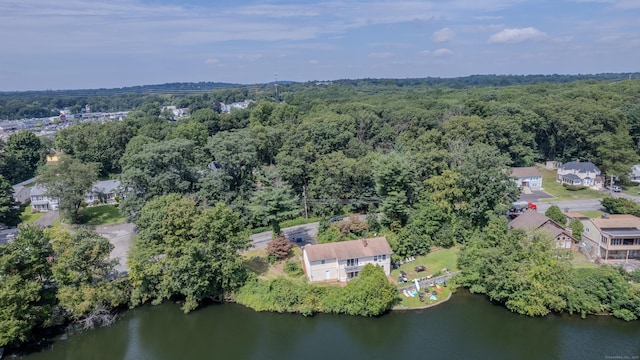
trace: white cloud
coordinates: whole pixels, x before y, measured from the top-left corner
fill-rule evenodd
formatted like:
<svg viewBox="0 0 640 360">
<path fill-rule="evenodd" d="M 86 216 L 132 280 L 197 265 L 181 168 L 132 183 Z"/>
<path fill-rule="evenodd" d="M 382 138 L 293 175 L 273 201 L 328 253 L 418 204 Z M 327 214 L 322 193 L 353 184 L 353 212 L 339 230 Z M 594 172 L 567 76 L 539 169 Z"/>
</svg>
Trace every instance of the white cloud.
<svg viewBox="0 0 640 360">
<path fill-rule="evenodd" d="M 446 26 L 445 28 L 444 28 L 433 33 L 432 38 L 433 41 L 438 42 L 447 42 L 453 40 L 455 37 L 455 32 Z"/>
<path fill-rule="evenodd" d="M 218 59 L 212 58 L 207 58 L 204 63 L 207 65 L 220 65 L 220 61 Z"/>
<path fill-rule="evenodd" d="M 418 53 L 422 56 L 427 56 L 431 55 L 431 52 L 428 50 L 423 50 Z"/>
<path fill-rule="evenodd" d="M 315 59 L 312 59 L 308 61 L 309 64 L 316 65 L 320 63 L 319 61 Z"/>
<path fill-rule="evenodd" d="M 489 37 L 488 43 L 518 43 L 527 41 L 538 40 L 546 38 L 547 34 L 535 28 L 531 27 L 525 28 L 508 28 L 494 34 Z"/>
<path fill-rule="evenodd" d="M 434 56 L 445 56 L 453 54 L 453 51 L 449 49 L 445 48 L 440 48 L 436 50 L 433 53 Z"/>
<path fill-rule="evenodd" d="M 253 62 L 261 59 L 265 56 L 262 54 L 242 54 L 237 57 L 239 61 Z"/>
<path fill-rule="evenodd" d="M 624 9 L 629 9 L 640 8 L 640 1 L 636 0 L 574 0 L 575 2 L 580 3 L 600 3 L 613 5 L 615 8 Z"/>
<path fill-rule="evenodd" d="M 394 56 L 394 54 L 390 52 L 373 52 L 368 55 L 369 58 L 376 58 L 380 59 L 387 58 Z"/>
</svg>

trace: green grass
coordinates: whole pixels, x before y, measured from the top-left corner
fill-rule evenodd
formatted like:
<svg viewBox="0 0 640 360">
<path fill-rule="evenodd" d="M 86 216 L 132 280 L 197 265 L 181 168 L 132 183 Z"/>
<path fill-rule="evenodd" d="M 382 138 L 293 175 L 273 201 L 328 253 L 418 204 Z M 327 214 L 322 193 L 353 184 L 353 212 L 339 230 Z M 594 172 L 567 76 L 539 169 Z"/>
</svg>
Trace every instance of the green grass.
<svg viewBox="0 0 640 360">
<path fill-rule="evenodd" d="M 604 196 L 603 192 L 591 189 L 586 189 L 575 191 L 570 191 L 563 187 L 562 184 L 556 181 L 556 170 L 549 170 L 540 167 L 538 168 L 543 177 L 543 185 L 544 191 L 556 197 L 555 198 L 549 199 L 541 199 L 541 201 L 574 200 L 601 198 Z"/>
<path fill-rule="evenodd" d="M 448 268 L 452 272 L 457 271 L 457 260 L 460 247 L 455 247 L 448 249 L 440 249 L 432 252 L 424 256 L 416 257 L 416 260 L 402 265 L 397 269 L 391 271 L 391 279 L 397 279 L 401 270 L 405 272 L 410 279 L 432 275 L 439 272 L 444 268 Z M 427 270 L 419 273 L 415 272 L 414 268 L 419 265 L 426 266 Z"/>
<path fill-rule="evenodd" d="M 600 265 L 598 265 L 592 262 L 574 262 L 570 264 L 572 265 L 572 267 L 576 269 L 585 268 L 596 268 Z"/>
<path fill-rule="evenodd" d="M 93 226 L 111 224 L 117 223 L 125 221 L 125 217 L 121 214 L 118 208 L 114 205 L 104 205 L 98 206 L 87 207 L 81 210 L 80 213 L 81 219 L 80 223 L 86 225 Z"/>
<path fill-rule="evenodd" d="M 41 217 L 44 213 L 42 212 L 31 212 L 31 207 L 27 206 L 21 214 L 20 216 L 22 223 L 26 224 L 30 224 L 34 222 Z"/>
<path fill-rule="evenodd" d="M 631 185 L 623 185 L 621 186 L 622 190 L 622 192 L 628 195 L 633 196 L 640 196 L 638 192 L 640 191 L 640 187 L 639 184 L 635 184 L 635 183 Z"/>
<path fill-rule="evenodd" d="M 590 218 L 600 218 L 603 213 L 600 211 L 580 211 L 580 213 Z"/>
<path fill-rule="evenodd" d="M 419 297 L 406 297 L 403 293 L 399 293 L 400 301 L 394 305 L 397 306 L 411 308 L 417 308 L 437 304 L 443 301 L 448 298 L 451 293 L 452 287 L 448 286 L 449 287 L 443 287 L 443 291 L 441 293 L 436 291 L 437 295 L 437 300 L 429 300 L 430 294 L 437 288 L 431 287 L 429 291 L 429 295 L 425 294 L 424 298 L 425 302 L 420 302 Z M 424 289 L 422 287 L 420 291 L 424 293 Z"/>
</svg>

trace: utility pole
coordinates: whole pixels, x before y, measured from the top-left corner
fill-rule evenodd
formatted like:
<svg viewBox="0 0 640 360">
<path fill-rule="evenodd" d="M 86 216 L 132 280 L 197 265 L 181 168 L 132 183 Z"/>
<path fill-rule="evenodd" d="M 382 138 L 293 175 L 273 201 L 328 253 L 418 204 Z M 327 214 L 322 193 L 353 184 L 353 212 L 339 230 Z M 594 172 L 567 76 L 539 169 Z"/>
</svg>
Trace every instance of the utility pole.
<svg viewBox="0 0 640 360">
<path fill-rule="evenodd" d="M 306 187 L 304 184 L 302 188 L 303 192 L 302 195 L 303 195 L 304 213 L 305 219 L 309 218 L 308 217 L 307 200 L 306 191 Z"/>
<path fill-rule="evenodd" d="M 612 196 L 613 196 L 613 186 L 614 182 L 613 181 L 614 175 L 610 175 L 610 179 L 612 180 L 610 180 L 609 195 Z"/>
</svg>

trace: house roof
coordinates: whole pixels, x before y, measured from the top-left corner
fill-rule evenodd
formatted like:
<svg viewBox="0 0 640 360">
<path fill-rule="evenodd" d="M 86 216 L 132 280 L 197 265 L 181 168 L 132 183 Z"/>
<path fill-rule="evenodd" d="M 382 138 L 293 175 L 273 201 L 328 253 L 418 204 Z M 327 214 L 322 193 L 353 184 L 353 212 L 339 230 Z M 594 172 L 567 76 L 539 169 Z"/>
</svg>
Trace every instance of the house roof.
<svg viewBox="0 0 640 360">
<path fill-rule="evenodd" d="M 30 190 L 30 195 L 33 196 L 45 195 L 46 193 L 46 189 L 44 186 L 40 185 L 34 185 Z"/>
<path fill-rule="evenodd" d="M 116 188 L 120 187 L 120 181 L 118 180 L 107 180 L 103 181 L 100 181 L 93 184 L 92 191 L 96 193 L 101 193 L 105 194 L 114 193 Z"/>
<path fill-rule="evenodd" d="M 514 219 L 509 223 L 510 227 L 514 228 L 525 229 L 530 229 L 528 228 L 536 229 L 552 219 L 534 210 L 528 210 Z"/>
<path fill-rule="evenodd" d="M 577 240 L 573 238 L 569 231 L 562 226 L 546 216 L 545 215 L 534 210 L 529 210 L 517 217 L 509 223 L 510 227 L 529 231 L 534 230 L 541 229 L 551 234 L 554 239 L 559 235 L 564 234 L 569 237 L 575 242 L 577 242 Z"/>
<path fill-rule="evenodd" d="M 391 254 L 392 251 L 385 237 L 372 238 L 313 245 L 308 245 L 303 248 L 309 261 L 316 261 L 321 260 L 336 259 L 340 260 L 386 254 Z"/>
<path fill-rule="evenodd" d="M 637 164 L 632 167 L 631 175 L 634 176 L 640 176 L 640 164 Z"/>
<path fill-rule="evenodd" d="M 561 176 L 563 177 L 561 178 L 566 179 L 573 180 L 577 180 L 581 181 L 582 179 L 578 176 L 574 174 L 566 174 Z"/>
<path fill-rule="evenodd" d="M 632 228 L 640 229 L 640 218 L 632 215 L 620 214 L 614 215 L 608 215 L 608 218 L 601 218 L 591 219 L 592 223 L 597 227 L 602 230 L 609 229 Z"/>
<path fill-rule="evenodd" d="M 542 176 L 540 172 L 537 167 L 533 166 L 531 167 L 514 167 L 512 170 L 511 176 L 514 177 L 540 177 Z"/>
<path fill-rule="evenodd" d="M 571 170 L 576 171 L 580 173 L 594 172 L 599 174 L 601 171 L 596 165 L 589 161 L 583 162 L 577 161 L 573 161 L 564 164 L 559 168 L 566 171 Z"/>
</svg>

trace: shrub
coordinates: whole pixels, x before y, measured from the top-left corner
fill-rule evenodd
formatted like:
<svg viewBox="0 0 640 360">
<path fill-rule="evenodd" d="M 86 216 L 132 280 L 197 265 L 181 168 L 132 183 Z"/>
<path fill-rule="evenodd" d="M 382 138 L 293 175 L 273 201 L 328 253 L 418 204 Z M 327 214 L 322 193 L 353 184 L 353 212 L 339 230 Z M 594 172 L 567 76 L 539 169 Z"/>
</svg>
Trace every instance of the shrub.
<svg viewBox="0 0 640 360">
<path fill-rule="evenodd" d="M 291 245 L 288 240 L 281 236 L 274 239 L 268 243 L 267 249 L 267 253 L 271 256 L 275 257 L 278 260 L 282 260 L 288 257 L 291 249 Z"/>
<path fill-rule="evenodd" d="M 568 190 L 571 191 L 578 191 L 582 190 L 587 189 L 587 186 L 577 185 L 563 184 L 563 187 Z"/>
<path fill-rule="evenodd" d="M 299 276 L 303 274 L 304 273 L 301 265 L 298 261 L 292 260 L 285 262 L 284 271 L 290 276 Z"/>
</svg>

